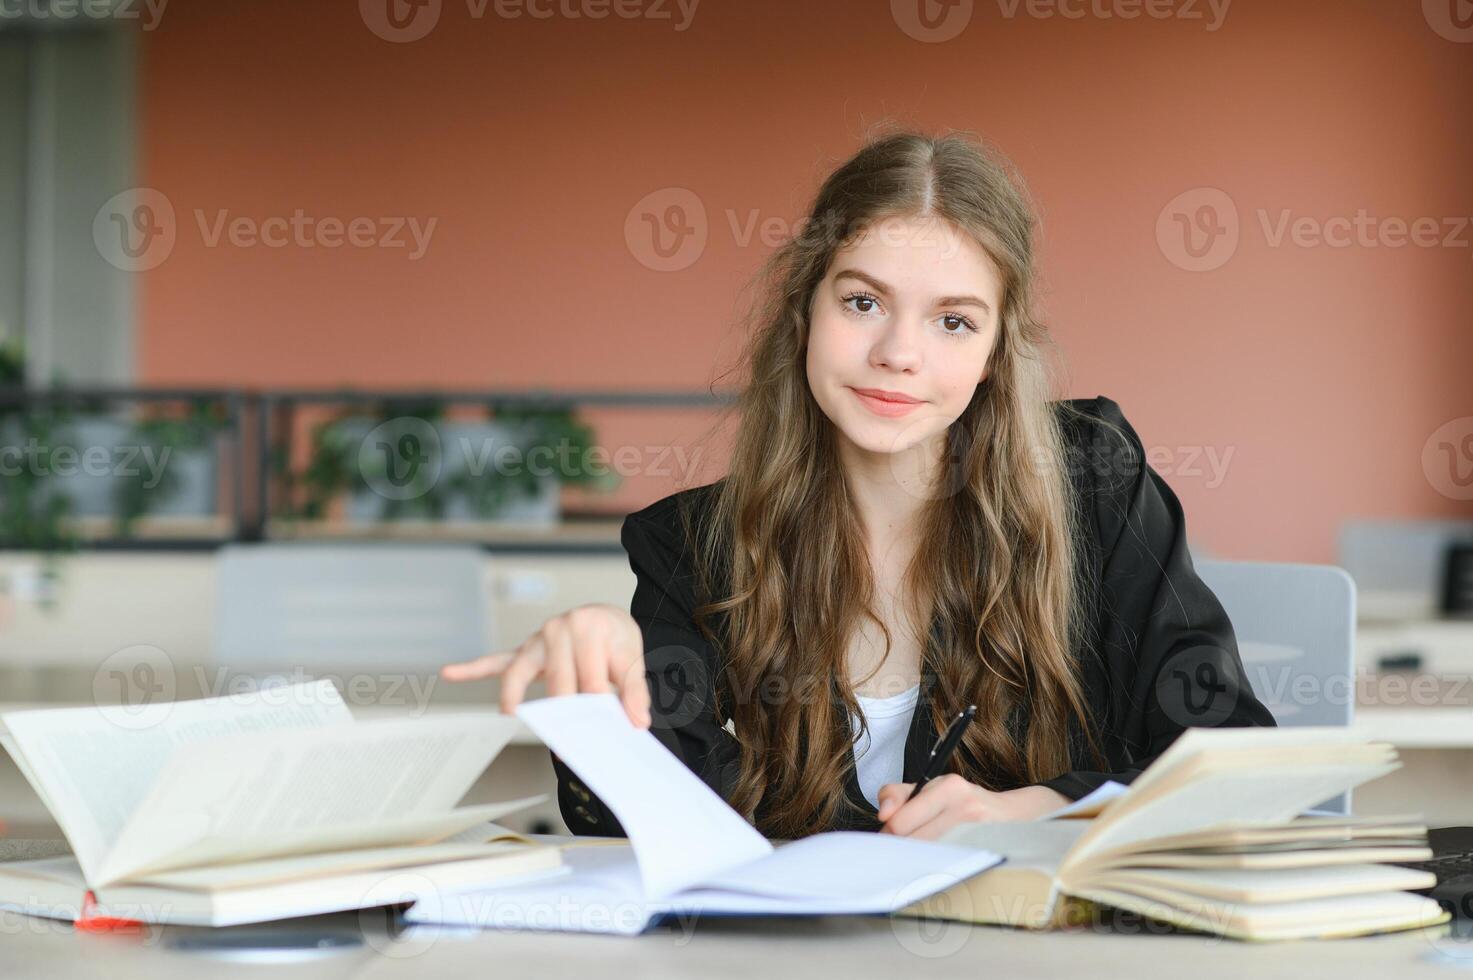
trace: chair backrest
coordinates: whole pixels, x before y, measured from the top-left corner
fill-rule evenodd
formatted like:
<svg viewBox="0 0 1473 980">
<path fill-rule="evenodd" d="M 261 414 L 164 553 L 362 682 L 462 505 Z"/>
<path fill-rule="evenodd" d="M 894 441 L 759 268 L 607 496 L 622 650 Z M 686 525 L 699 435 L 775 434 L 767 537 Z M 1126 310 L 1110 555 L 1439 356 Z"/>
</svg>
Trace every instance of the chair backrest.
<svg viewBox="0 0 1473 980">
<path fill-rule="evenodd" d="M 283 669 L 334 670 L 436 671 L 440 665 L 485 654 L 488 637 L 489 599 L 485 585 L 483 552 L 474 545 L 423 545 L 404 542 L 323 545 L 289 542 L 225 546 L 219 554 L 215 660 L 222 668 L 243 673 L 275 672 Z"/>
<path fill-rule="evenodd" d="M 1473 539 L 1473 520 L 1435 519 L 1353 519 L 1344 521 L 1339 529 L 1337 561 L 1355 580 L 1362 612 L 1374 618 L 1436 618 L 1439 614 L 1447 550 L 1454 541 Z"/>
<path fill-rule="evenodd" d="M 1351 725 L 1354 715 L 1355 692 L 1354 655 L 1356 589 L 1354 581 L 1342 568 L 1326 565 L 1200 560 L 1193 563 L 1199 575 L 1222 603 L 1231 621 L 1250 686 L 1281 726 L 1308 725 Z M 1317 807 L 1337 813 L 1350 813 L 1349 792 Z"/>
</svg>

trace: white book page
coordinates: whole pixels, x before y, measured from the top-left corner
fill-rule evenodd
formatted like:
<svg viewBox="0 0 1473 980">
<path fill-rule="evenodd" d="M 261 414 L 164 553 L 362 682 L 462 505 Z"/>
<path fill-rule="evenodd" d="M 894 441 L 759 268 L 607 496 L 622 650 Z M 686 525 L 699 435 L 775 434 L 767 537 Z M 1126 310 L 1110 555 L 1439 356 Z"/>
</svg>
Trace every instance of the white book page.
<svg viewBox="0 0 1473 980">
<path fill-rule="evenodd" d="M 168 852 L 166 856 L 129 871 L 124 876 L 128 885 L 151 881 L 157 873 L 178 870 L 222 871 L 228 878 L 236 865 L 270 858 L 311 859 L 324 854 L 360 849 L 405 845 L 435 846 L 461 830 L 543 801 L 546 794 L 536 797 L 456 808 L 447 812 L 381 821 L 328 826 L 246 838 L 214 836 L 192 842 Z"/>
<path fill-rule="evenodd" d="M 695 886 L 659 898 L 648 894 L 642 882 L 639 860 L 629 843 L 564 847 L 563 859 L 571 874 L 553 882 L 493 888 L 438 897 L 434 902 L 419 902 L 406 914 L 407 921 L 488 928 L 524 928 L 633 934 L 643 931 L 652 918 L 668 913 L 679 915 L 704 913 L 771 914 L 878 913 L 901 908 L 999 863 L 1001 857 L 973 849 L 863 832 L 832 832 L 801 839 Z"/>
<path fill-rule="evenodd" d="M 1094 816 L 1109 802 L 1125 794 L 1129 790 L 1126 785 L 1113 780 L 1107 780 L 1088 794 L 1059 809 L 1040 816 L 1037 820 L 1044 821 L 1067 818 L 1079 813 L 1089 816 Z"/>
<path fill-rule="evenodd" d="M 807 903 L 825 907 L 888 912 L 942 890 L 1001 862 L 1001 855 L 987 850 L 870 832 L 836 831 L 809 836 L 778 847 L 773 853 L 708 877 L 697 886 L 701 893 L 724 892 L 783 899 L 800 909 Z M 688 892 L 678 897 L 683 902 Z"/>
<path fill-rule="evenodd" d="M 310 888 L 311 879 L 364 870 L 416 867 L 468 858 L 513 857 L 548 849 L 546 845 L 532 845 L 510 842 L 487 843 L 481 842 L 441 843 L 361 848 L 248 861 L 237 864 L 187 868 L 131 878 L 129 884 L 144 884 L 207 891 L 216 891 L 263 884 L 296 881 Z"/>
<path fill-rule="evenodd" d="M 615 695 L 602 693 L 552 696 L 520 704 L 515 714 L 615 813 L 631 842 L 645 890 L 650 898 L 661 898 L 719 872 L 771 853 L 772 845 L 649 732 L 632 725 Z"/>
<path fill-rule="evenodd" d="M 1275 869 L 1121 869 L 1091 878 L 1091 886 L 1128 891 L 1137 886 L 1163 888 L 1189 896 L 1223 901 L 1263 903 L 1306 900 L 1344 895 L 1429 888 L 1436 884 L 1436 876 L 1431 872 L 1398 866 L 1378 864 L 1349 864 Z"/>
<path fill-rule="evenodd" d="M 300 731 L 353 722 L 351 713 L 330 679 L 218 697 L 150 705 L 147 713 L 129 705 L 27 710 L 0 715 L 21 767 L 64 832 L 89 882 L 93 879 L 133 813 L 176 748 L 228 735 L 268 731 Z"/>
<path fill-rule="evenodd" d="M 572 846 L 563 849 L 563 860 L 569 874 L 543 882 L 497 883 L 492 887 L 438 895 L 432 900 L 419 900 L 404 915 L 406 922 L 458 926 L 588 932 L 633 935 L 643 931 L 653 917 L 668 909 L 668 904 L 647 898 L 634 852 L 627 843 L 593 847 Z"/>
<path fill-rule="evenodd" d="M 10 735 L 0 731 L 0 744 L 10 756 L 20 772 L 49 811 L 55 810 L 47 797 L 44 784 L 30 768 L 23 753 Z"/>
<path fill-rule="evenodd" d="M 1194 756 L 1206 750 L 1278 749 L 1288 751 L 1304 748 L 1319 749 L 1325 746 L 1371 744 L 1365 734 L 1348 727 L 1336 726 L 1317 726 L 1273 727 L 1244 726 L 1221 728 L 1189 727 L 1131 783 L 1131 789 L 1138 795 Z"/>
<path fill-rule="evenodd" d="M 1319 766 L 1287 766 L 1270 769 L 1226 769 L 1201 775 L 1172 792 L 1137 809 L 1110 818 L 1107 823 L 1091 827 L 1091 833 L 1066 855 L 1066 866 L 1081 863 L 1094 853 L 1150 839 L 1234 824 L 1267 824 L 1295 819 L 1307 806 L 1398 768 L 1399 762 L 1379 765 Z"/>
<path fill-rule="evenodd" d="M 362 722 L 305 732 L 266 732 L 180 746 L 126 824 L 98 875 L 97 885 L 119 880 L 134 871 L 180 866 L 170 855 L 190 854 L 189 863 L 223 859 L 233 854 L 263 856 L 276 850 L 271 842 L 301 839 L 300 848 L 320 839 L 319 832 L 355 825 L 367 827 L 448 813 L 519 729 L 516 719 L 493 712 L 470 712 L 453 715 Z"/>
<path fill-rule="evenodd" d="M 1007 867 L 1026 867 L 1045 871 L 1051 875 L 1056 874 L 1064 857 L 1090 826 L 1086 821 L 1065 820 L 1061 821 L 972 821 L 959 823 L 941 835 L 938 842 L 955 846 L 995 851 L 1006 856 Z"/>
<path fill-rule="evenodd" d="M 508 841 L 529 844 L 536 843 L 533 838 L 492 821 L 488 820 L 480 824 L 446 838 L 440 843 L 484 843 L 496 841 Z M 545 795 L 537 798 L 539 802 L 545 797 Z"/>
</svg>

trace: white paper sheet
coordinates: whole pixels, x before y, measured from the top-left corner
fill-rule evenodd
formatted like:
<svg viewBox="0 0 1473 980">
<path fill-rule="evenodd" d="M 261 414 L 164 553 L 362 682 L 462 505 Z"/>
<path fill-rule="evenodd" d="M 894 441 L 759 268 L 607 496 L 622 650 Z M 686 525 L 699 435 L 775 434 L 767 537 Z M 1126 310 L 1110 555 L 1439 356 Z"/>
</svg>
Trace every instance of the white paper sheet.
<svg viewBox="0 0 1473 980">
<path fill-rule="evenodd" d="M 617 815 L 633 846 L 646 895 L 661 898 L 725 869 L 771 853 L 772 845 L 756 830 L 646 730 L 635 727 L 614 694 L 577 694 L 537 699 L 519 704 L 516 714 Z"/>
<path fill-rule="evenodd" d="M 1127 793 L 1128 787 L 1114 780 L 1107 780 L 1093 791 L 1064 807 L 1044 815 L 1038 820 L 1049 820 L 1065 818 L 1077 812 L 1094 808 Z"/>
<path fill-rule="evenodd" d="M 546 698 L 522 704 L 516 713 L 618 817 L 631 846 L 574 847 L 564 851 L 576 873 L 558 885 L 566 908 L 554 916 L 546 893 L 499 889 L 466 899 L 481 902 L 478 910 L 415 910 L 410 919 L 455 924 L 510 925 L 542 917 L 544 924 L 530 927 L 624 932 L 640 932 L 650 916 L 660 913 L 810 914 L 890 912 L 1000 863 L 1001 857 L 993 852 L 867 832 L 828 832 L 807 837 L 775 848 L 647 731 L 634 726 L 613 694 L 581 694 Z"/>
</svg>

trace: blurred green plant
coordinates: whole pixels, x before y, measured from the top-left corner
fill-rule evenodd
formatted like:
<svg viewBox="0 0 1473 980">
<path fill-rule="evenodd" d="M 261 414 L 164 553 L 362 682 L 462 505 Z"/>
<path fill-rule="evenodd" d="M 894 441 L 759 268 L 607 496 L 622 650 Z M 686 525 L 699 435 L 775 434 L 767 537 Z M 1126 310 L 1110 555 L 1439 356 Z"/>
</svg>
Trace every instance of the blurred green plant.
<svg viewBox="0 0 1473 980">
<path fill-rule="evenodd" d="M 77 550 L 73 500 L 64 490 L 64 480 L 45 467 L 11 466 L 0 480 L 0 547 L 35 550 L 48 556 Z M 0 405 L 0 447 L 15 447 L 18 458 L 31 458 L 24 451 L 28 445 L 38 445 L 49 450 L 76 443 L 70 427 L 85 418 L 109 416 L 109 402 L 99 398 L 82 398 L 65 405 L 40 399 L 8 401 Z M 166 460 L 175 453 L 209 447 L 212 436 L 229 425 L 225 404 L 215 399 L 191 399 L 183 416 L 154 412 L 133 423 L 129 437 L 138 448 L 150 447 L 156 459 Z M 154 472 L 139 465 L 115 476 L 112 485 L 113 520 L 118 537 L 132 537 L 139 519 L 162 505 L 179 491 L 178 467 L 163 464 Z M 25 351 L 20 341 L 0 341 L 0 387 L 19 391 L 25 384 Z"/>
<path fill-rule="evenodd" d="M 78 539 L 70 522 L 71 500 L 53 490 L 49 471 L 14 463 L 0 479 L 0 547 L 39 552 L 42 562 L 41 575 L 53 584 L 60 576 L 60 556 L 77 551 Z M 61 406 L 15 400 L 0 402 L 0 453 L 10 446 L 18 450 L 12 460 L 27 458 L 24 448 L 33 441 L 40 446 L 52 446 L 65 437 L 65 426 L 71 414 Z M 25 346 L 18 340 L 0 341 L 0 389 L 17 390 L 25 386 Z M 48 605 L 53 589 L 43 591 L 43 604 Z"/>
<path fill-rule="evenodd" d="M 485 406 L 486 417 L 515 435 L 513 445 L 523 460 L 540 446 L 550 450 L 555 463 L 535 472 L 525 464 L 506 472 L 491 464 L 477 472 L 462 468 L 400 499 L 379 494 L 376 520 L 443 519 L 452 500 L 464 499 L 470 512 L 483 519 L 497 518 L 509 504 L 538 495 L 543 480 L 550 478 L 565 486 L 581 486 L 602 491 L 613 489 L 621 482 L 616 474 L 596 471 L 588 462 L 596 439 L 592 428 L 578 419 L 572 409 L 560 406 L 530 406 L 491 400 Z M 326 519 L 333 501 L 345 495 L 372 493 L 375 486 L 383 486 L 390 459 L 359 453 L 365 433 L 388 421 L 418 420 L 441 431 L 448 417 L 444 400 L 417 401 L 385 400 L 367 408 L 361 405 L 347 407 L 312 428 L 307 464 L 297 474 L 279 446 L 272 450 L 271 467 L 283 486 L 287 517 L 312 520 Z M 424 460 L 423 471 L 440 472 L 446 451 L 443 438 L 432 450 L 440 456 Z"/>
<path fill-rule="evenodd" d="M 141 451 L 145 446 L 153 451 L 155 459 L 166 459 L 162 454 L 205 450 L 213 447 L 214 438 L 230 424 L 224 402 L 214 399 L 190 399 L 183 416 L 158 414 L 146 416 L 133 424 L 132 439 Z M 118 537 L 128 538 L 134 535 L 138 520 L 160 507 L 179 492 L 180 482 L 177 466 L 169 466 L 166 461 L 158 468 L 156 482 L 148 484 L 153 475 L 146 467 L 133 466 L 130 472 L 117 475 L 113 484 L 114 518 Z"/>
</svg>

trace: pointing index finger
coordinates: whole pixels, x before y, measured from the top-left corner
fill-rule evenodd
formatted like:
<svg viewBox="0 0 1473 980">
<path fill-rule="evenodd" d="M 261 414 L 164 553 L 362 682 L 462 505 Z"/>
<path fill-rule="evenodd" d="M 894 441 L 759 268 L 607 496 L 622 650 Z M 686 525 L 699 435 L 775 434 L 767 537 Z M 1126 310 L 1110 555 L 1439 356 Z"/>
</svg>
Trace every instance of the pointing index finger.
<svg viewBox="0 0 1473 980">
<path fill-rule="evenodd" d="M 480 679 L 498 674 L 505 669 L 515 655 L 515 653 L 499 652 L 462 662 L 443 665 L 439 673 L 446 679 L 453 681 L 462 681 Z"/>
</svg>

